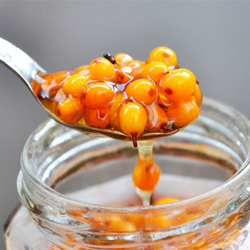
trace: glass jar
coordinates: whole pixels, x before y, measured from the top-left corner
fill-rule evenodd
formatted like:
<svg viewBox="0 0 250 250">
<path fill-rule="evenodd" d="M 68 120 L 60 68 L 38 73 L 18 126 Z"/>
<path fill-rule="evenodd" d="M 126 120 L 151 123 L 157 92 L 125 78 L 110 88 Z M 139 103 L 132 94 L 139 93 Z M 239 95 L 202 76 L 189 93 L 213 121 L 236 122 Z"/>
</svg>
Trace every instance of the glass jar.
<svg viewBox="0 0 250 250">
<path fill-rule="evenodd" d="M 182 198 L 177 202 L 155 206 L 141 207 L 139 198 L 135 193 L 131 177 L 137 158 L 137 149 L 133 148 L 132 143 L 105 138 L 92 138 L 48 120 L 32 133 L 25 146 L 21 158 L 21 169 L 17 182 L 18 191 L 22 205 L 16 209 L 5 225 L 6 250 L 42 250 L 75 249 L 79 250 L 124 249 L 130 250 L 159 249 L 225 249 L 229 250 L 240 249 L 250 249 L 249 229 L 250 207 L 250 166 L 249 161 L 250 123 L 244 116 L 234 109 L 217 101 L 205 98 L 201 113 L 197 120 L 180 132 L 172 136 L 155 140 L 154 145 L 154 159 L 163 171 L 159 183 L 152 197 L 152 202 L 160 197 L 171 196 Z"/>
</svg>

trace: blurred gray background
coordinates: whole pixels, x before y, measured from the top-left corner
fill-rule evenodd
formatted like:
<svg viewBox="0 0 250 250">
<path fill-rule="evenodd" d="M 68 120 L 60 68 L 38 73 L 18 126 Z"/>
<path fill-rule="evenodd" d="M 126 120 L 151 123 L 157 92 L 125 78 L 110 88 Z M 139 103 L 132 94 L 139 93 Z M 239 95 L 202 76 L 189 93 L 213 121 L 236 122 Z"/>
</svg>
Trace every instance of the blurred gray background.
<svg viewBox="0 0 250 250">
<path fill-rule="evenodd" d="M 124 52 L 132 55 L 135 59 L 146 60 L 151 50 L 158 46 L 167 46 L 171 48 L 177 53 L 179 65 L 193 71 L 200 82 L 200 86 L 205 96 L 212 97 L 222 101 L 234 107 L 250 118 L 249 100 L 250 86 L 249 78 L 250 72 L 249 66 L 250 62 L 250 2 L 246 1 L 185 1 L 60 1 L 51 2 L 42 1 L 38 2 L 26 1 L 0 1 L 0 37 L 7 39 L 25 51 L 43 67 L 51 72 L 69 69 L 85 64 L 89 64 L 94 58 L 102 56 L 107 50 L 113 54 Z M 18 199 L 15 182 L 20 167 L 19 158 L 24 144 L 30 133 L 48 117 L 23 84 L 13 73 L 4 66 L 0 64 L 0 189 L 0 222 L 1 228 L 10 211 L 18 204 Z M 3 233 L 0 233 L 0 249 L 4 249 Z"/>
</svg>

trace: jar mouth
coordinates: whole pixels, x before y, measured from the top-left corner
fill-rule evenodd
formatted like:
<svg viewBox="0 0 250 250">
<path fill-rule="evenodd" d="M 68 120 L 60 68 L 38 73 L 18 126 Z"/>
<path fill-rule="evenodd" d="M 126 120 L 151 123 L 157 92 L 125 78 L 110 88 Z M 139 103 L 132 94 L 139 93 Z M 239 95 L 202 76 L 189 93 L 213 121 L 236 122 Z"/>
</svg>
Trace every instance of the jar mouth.
<svg viewBox="0 0 250 250">
<path fill-rule="evenodd" d="M 117 249 L 125 247 L 132 249 L 145 249 L 145 244 L 149 246 L 157 244 L 157 249 L 180 249 L 186 249 L 187 245 L 192 248 L 198 242 L 204 246 L 214 246 L 214 241 L 228 235 L 237 228 L 240 223 L 244 228 L 249 220 L 243 216 L 249 211 L 250 189 L 250 123 L 247 118 L 236 110 L 220 102 L 205 97 L 201 112 L 197 120 L 181 131 L 172 136 L 156 140 L 154 146 L 155 161 L 162 168 L 162 174 L 180 173 L 183 169 L 187 175 L 192 172 L 198 171 L 198 175 L 188 175 L 194 177 L 189 183 L 196 182 L 200 176 L 208 176 L 212 180 L 220 180 L 204 191 L 180 201 L 166 204 L 149 206 L 118 206 L 95 204 L 84 199 L 79 200 L 68 194 L 65 190 L 78 190 L 80 181 L 80 189 L 95 185 L 102 177 L 101 182 L 106 183 L 110 174 L 117 179 L 114 169 L 123 169 L 119 176 L 126 174 L 126 169 L 130 167 L 132 157 L 137 158 L 137 151 L 133 148 L 132 143 L 119 141 L 108 138 L 92 138 L 58 124 L 52 120 L 48 120 L 32 133 L 25 145 L 21 158 L 21 169 L 17 182 L 18 191 L 22 204 L 27 207 L 31 215 L 45 235 L 54 243 L 67 249 L 68 246 L 89 249 L 101 249 L 106 248 Z M 163 181 L 169 187 L 170 181 L 174 192 L 177 185 L 173 185 L 176 180 L 182 185 L 186 179 L 172 179 L 173 175 Z M 108 159 L 103 166 L 103 157 Z M 116 197 L 124 198 L 119 192 Z M 94 177 L 95 183 L 93 184 L 90 176 Z M 136 193 L 132 183 L 132 193 Z M 193 190 L 201 188 L 194 185 Z M 160 179 L 156 189 L 162 183 Z M 75 189 L 68 189 L 72 184 Z M 130 177 L 133 170 L 129 169 Z M 106 176 L 99 174 L 99 170 Z M 123 187 L 127 188 L 127 181 Z M 201 178 L 202 182 L 207 178 Z M 213 173 L 208 172 L 212 169 Z"/>
<path fill-rule="evenodd" d="M 74 204 L 74 206 L 92 209 L 99 209 L 109 211 L 130 212 L 150 210 L 151 211 L 159 209 L 167 208 L 171 209 L 177 206 L 186 206 L 192 203 L 196 203 L 202 200 L 224 193 L 224 195 L 229 192 L 231 193 L 239 191 L 236 188 L 239 183 L 243 181 L 245 187 L 250 186 L 250 182 L 247 182 L 246 177 L 250 167 L 250 123 L 246 117 L 232 107 L 218 101 L 204 97 L 203 106 L 201 112 L 201 116 L 205 114 L 206 116 L 210 111 L 212 117 L 215 116 L 214 111 L 218 112 L 228 119 L 227 123 L 234 122 L 232 129 L 239 133 L 240 138 L 245 140 L 244 150 L 244 160 L 241 166 L 233 176 L 217 187 L 212 190 L 194 197 L 172 203 L 151 206 L 117 207 L 91 204 L 76 200 L 60 193 L 46 184 L 40 179 L 38 179 L 34 170 L 34 161 L 29 160 L 33 157 L 31 151 L 32 147 L 39 139 L 40 135 L 44 130 L 51 129 L 51 133 L 57 129 L 60 130 L 62 125 L 57 124 L 53 121 L 49 120 L 44 123 L 31 134 L 25 145 L 21 158 L 22 169 L 19 175 L 18 181 L 19 185 L 23 180 L 26 181 L 32 182 L 33 187 L 48 196 L 56 196 L 56 199 L 62 204 Z M 23 194 L 19 187 L 18 188 L 20 197 L 23 201 Z M 107 138 L 101 140 L 108 141 L 113 139 Z M 78 136 L 79 132 L 74 132 Z M 197 122 L 199 123 L 199 117 Z"/>
</svg>

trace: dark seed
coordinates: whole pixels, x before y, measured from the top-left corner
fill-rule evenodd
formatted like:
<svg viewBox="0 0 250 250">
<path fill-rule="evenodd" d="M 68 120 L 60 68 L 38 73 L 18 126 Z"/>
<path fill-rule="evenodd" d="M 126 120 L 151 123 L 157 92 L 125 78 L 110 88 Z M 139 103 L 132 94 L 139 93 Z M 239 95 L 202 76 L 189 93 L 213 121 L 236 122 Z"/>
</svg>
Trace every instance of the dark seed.
<svg viewBox="0 0 250 250">
<path fill-rule="evenodd" d="M 114 63 L 115 65 L 116 61 L 112 55 L 108 52 L 107 52 L 103 54 L 103 57 L 110 61 L 113 65 Z"/>
</svg>

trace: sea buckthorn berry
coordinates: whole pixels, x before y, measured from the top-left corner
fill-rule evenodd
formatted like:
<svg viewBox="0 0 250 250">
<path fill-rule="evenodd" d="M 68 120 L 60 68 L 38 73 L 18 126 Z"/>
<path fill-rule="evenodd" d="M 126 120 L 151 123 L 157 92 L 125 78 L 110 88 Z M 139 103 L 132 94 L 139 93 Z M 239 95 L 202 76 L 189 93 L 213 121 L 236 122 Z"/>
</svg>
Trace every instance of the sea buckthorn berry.
<svg viewBox="0 0 250 250">
<path fill-rule="evenodd" d="M 147 111 L 141 104 L 130 102 L 120 108 L 118 116 L 121 129 L 125 134 L 130 136 L 135 139 L 141 135 L 144 131 L 147 123 Z"/>
<path fill-rule="evenodd" d="M 140 79 L 132 82 L 127 85 L 125 91 L 128 97 L 129 98 L 134 100 L 143 104 L 150 105 L 156 100 L 158 94 L 158 90 L 155 84 L 151 81 L 147 79 Z"/>
<path fill-rule="evenodd" d="M 156 62 L 161 62 L 166 63 L 169 67 L 171 69 L 178 67 L 177 58 L 177 57 L 174 51 L 171 49 L 167 47 L 157 47 L 151 52 L 147 60 L 147 63 Z"/>
<path fill-rule="evenodd" d="M 142 72 L 142 77 L 148 78 L 152 80 L 158 86 L 161 79 L 163 76 L 163 74 L 169 71 L 167 64 L 160 62 L 154 62 L 147 64 L 144 68 Z"/>
<path fill-rule="evenodd" d="M 63 90 L 66 95 L 71 95 L 75 97 L 81 97 L 83 89 L 85 85 L 88 81 L 88 76 L 79 74 L 75 74 L 68 78 L 66 80 L 63 85 Z"/>
<path fill-rule="evenodd" d="M 147 219 L 147 225 L 152 225 L 152 227 L 156 230 L 157 230 L 169 227 L 173 225 L 174 225 L 174 223 L 173 219 L 171 215 L 166 214 L 164 215 L 153 216 L 148 218 Z"/>
<path fill-rule="evenodd" d="M 182 101 L 189 97 L 193 92 L 196 85 L 196 79 L 194 75 L 190 70 L 184 69 L 175 69 L 164 75 L 159 85 L 160 85 L 162 93 L 171 101 L 175 102 L 176 101 Z"/>
<path fill-rule="evenodd" d="M 89 65 L 84 65 L 79 67 L 74 70 L 77 74 L 88 75 L 89 73 Z"/>
<path fill-rule="evenodd" d="M 91 79 L 96 80 L 112 80 L 115 74 L 115 69 L 112 63 L 108 60 L 104 58 L 98 58 L 94 60 L 90 63 L 89 70 L 91 77 Z"/>
<path fill-rule="evenodd" d="M 186 101 L 176 102 L 172 103 L 171 106 L 168 107 L 167 111 L 167 115 L 169 119 L 170 120 L 178 127 L 182 127 L 187 125 L 193 121 L 197 118 L 200 112 L 200 108 L 196 101 L 196 97 L 192 96 L 185 100 Z"/>
<path fill-rule="evenodd" d="M 56 94 L 58 90 L 62 87 L 66 79 L 70 77 L 71 73 L 68 71 L 59 71 L 61 72 L 54 73 L 44 77 L 45 82 L 41 84 L 42 90 L 40 94 L 42 98 L 53 98 Z"/>
<path fill-rule="evenodd" d="M 140 189 L 146 191 L 153 191 L 155 188 L 158 182 L 161 172 L 161 170 L 157 164 L 152 160 L 148 161 L 144 161 L 140 159 L 139 160 L 134 170 L 133 175 L 133 181 L 135 186 Z"/>
<path fill-rule="evenodd" d="M 119 108 L 125 100 L 124 101 L 124 97 L 122 93 L 120 92 L 118 92 L 115 97 L 115 99 L 110 109 L 110 113 L 111 119 L 110 124 L 111 122 L 111 126 L 113 129 L 120 130 L 119 120 L 118 116 L 119 110 Z"/>
<path fill-rule="evenodd" d="M 124 66 L 118 65 L 115 70 L 116 75 L 115 76 L 115 82 L 118 83 L 126 83 L 132 80 L 133 80 L 135 74 L 134 73 L 133 68 L 128 66 Z"/>
<path fill-rule="evenodd" d="M 110 106 L 114 100 L 115 94 L 114 90 L 112 86 L 104 82 L 99 81 L 97 82 L 93 82 L 89 84 L 86 85 L 83 90 L 82 97 L 83 104 L 88 108 L 98 108 Z"/>
<path fill-rule="evenodd" d="M 133 60 L 133 59 L 130 55 L 123 53 L 119 53 L 115 55 L 114 58 L 117 64 L 123 64 L 128 63 L 128 62 Z"/>
<path fill-rule="evenodd" d="M 118 232 L 135 232 L 136 230 L 134 223 L 126 221 L 125 219 L 120 216 L 114 215 L 109 215 L 106 221 L 105 220 L 105 225 L 108 225 L 108 232 L 109 230 L 113 232 L 115 231 Z"/>
<path fill-rule="evenodd" d="M 58 103 L 56 113 L 59 117 L 61 119 L 65 122 L 70 124 L 75 123 L 83 116 L 84 112 L 84 107 L 82 103 L 79 98 L 74 98 L 66 97 L 62 102 Z"/>
<path fill-rule="evenodd" d="M 169 121 L 166 112 L 160 106 L 156 105 L 147 109 L 150 111 L 148 111 L 149 115 L 148 114 L 147 130 L 150 132 L 159 132 L 165 129 L 165 128 L 168 124 Z"/>
<path fill-rule="evenodd" d="M 200 107 L 201 107 L 202 103 L 203 96 L 202 93 L 199 88 L 198 84 L 197 83 L 194 89 L 194 91 L 192 95 L 195 97 L 197 102 Z"/>
<path fill-rule="evenodd" d="M 176 202 L 182 200 L 176 197 L 168 196 L 170 197 L 164 197 L 154 202 L 153 205 L 160 205 L 170 203 Z"/>
<path fill-rule="evenodd" d="M 47 81 L 45 82 L 49 83 L 53 80 L 56 79 L 59 84 L 62 77 L 63 78 L 69 76 L 71 73 L 68 71 L 60 71 L 58 72 L 57 72 L 45 75 L 43 78 L 44 78 L 44 82 Z"/>
<path fill-rule="evenodd" d="M 87 108 L 86 107 L 84 116 L 85 118 L 86 124 L 89 126 L 103 129 L 107 127 L 110 121 L 110 108 L 105 107 L 106 108 Z"/>
</svg>

